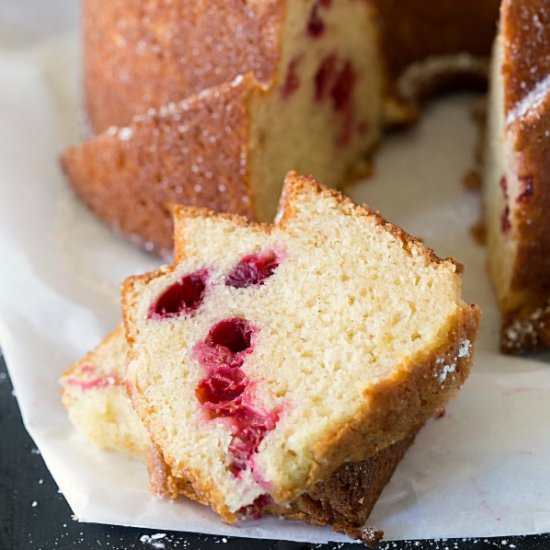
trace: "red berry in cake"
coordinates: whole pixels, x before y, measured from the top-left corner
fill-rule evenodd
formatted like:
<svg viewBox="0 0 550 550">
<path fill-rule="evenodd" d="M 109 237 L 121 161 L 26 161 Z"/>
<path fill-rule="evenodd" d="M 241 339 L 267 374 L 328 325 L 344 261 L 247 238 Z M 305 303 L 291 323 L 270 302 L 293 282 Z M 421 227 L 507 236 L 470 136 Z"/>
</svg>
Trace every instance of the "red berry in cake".
<svg viewBox="0 0 550 550">
<path fill-rule="evenodd" d="M 504 234 L 508 234 L 511 228 L 510 217 L 510 209 L 508 205 L 506 205 L 501 215 L 501 230 Z"/>
<path fill-rule="evenodd" d="M 123 384 L 120 378 L 116 373 L 101 374 L 94 365 L 84 364 L 75 375 L 66 380 L 66 385 L 75 386 L 84 391 L 87 390 L 93 390 L 106 388 L 110 386 L 119 385 Z"/>
<path fill-rule="evenodd" d="M 229 416 L 232 410 L 230 404 L 235 400 L 242 395 L 246 388 L 248 383 L 246 375 L 239 369 L 224 366 L 217 368 L 201 381 L 195 392 L 196 396 L 200 403 L 205 405 L 217 415 Z"/>
<path fill-rule="evenodd" d="M 251 457 L 256 453 L 260 444 L 268 432 L 275 428 L 279 417 L 276 412 L 264 413 L 256 410 L 249 406 L 243 405 L 236 410 L 231 416 L 236 430 L 233 435 L 229 448 L 229 452 L 232 457 L 230 468 L 234 475 L 238 476 L 239 473 L 251 466 L 250 461 Z"/>
<path fill-rule="evenodd" d="M 348 60 L 341 60 L 336 53 L 332 53 L 323 59 L 315 75 L 315 98 L 318 102 L 330 98 L 334 111 L 338 113 L 341 117 L 340 127 L 336 136 L 336 145 L 341 146 L 346 145 L 352 138 L 355 122 L 355 110 L 353 98 L 353 93 L 356 80 L 356 75 L 352 63 Z"/>
<path fill-rule="evenodd" d="M 265 507 L 273 503 L 273 499 L 267 494 L 262 494 L 255 498 L 255 500 L 250 504 L 238 510 L 239 514 L 245 517 L 253 519 L 262 519 Z"/>
<path fill-rule="evenodd" d="M 340 70 L 331 91 L 331 96 L 335 110 L 340 111 L 345 110 L 349 104 L 351 99 L 356 77 L 351 63 L 348 59 L 340 69 Z"/>
<path fill-rule="evenodd" d="M 306 28 L 307 34 L 314 38 L 318 38 L 324 33 L 325 29 L 325 24 L 319 13 L 321 7 L 328 8 L 331 6 L 332 0 L 317 0 L 312 7 Z"/>
<path fill-rule="evenodd" d="M 508 234 L 511 228 L 510 217 L 510 207 L 506 203 L 500 217 L 501 230 L 504 235 Z M 508 200 L 508 184 L 506 176 L 502 176 L 499 182 L 500 187 L 502 191 L 504 199 L 507 203 Z"/>
<path fill-rule="evenodd" d="M 281 94 L 284 100 L 289 97 L 298 89 L 300 84 L 300 80 L 298 75 L 297 70 L 301 57 L 297 57 L 290 61 L 287 68 L 287 71 L 284 83 L 281 89 Z"/>
<path fill-rule="evenodd" d="M 198 362 L 207 369 L 214 368 L 220 366 L 227 366 L 235 368 L 241 366 L 244 360 L 244 356 L 252 351 L 253 336 L 256 331 L 245 319 L 235 318 L 229 318 L 219 322 L 211 329 L 206 338 L 195 346 L 194 354 Z"/>
<path fill-rule="evenodd" d="M 321 101 L 330 95 L 334 83 L 337 70 L 338 58 L 337 53 L 331 53 L 322 60 L 317 70 L 314 78 L 315 82 L 315 98 L 317 101 Z"/>
<path fill-rule="evenodd" d="M 245 319 L 235 318 L 230 318 L 219 322 L 212 328 L 207 337 L 206 343 L 213 347 L 224 347 L 234 355 L 247 350 L 251 347 L 251 341 L 254 330 L 249 323 Z"/>
<path fill-rule="evenodd" d="M 190 313 L 197 309 L 201 304 L 204 298 L 208 274 L 207 270 L 203 269 L 193 273 L 186 275 L 179 280 L 168 287 L 157 299 L 150 308 L 148 318 L 153 319 L 161 319 L 175 317 L 183 313 Z"/>
<path fill-rule="evenodd" d="M 254 285 L 262 285 L 266 279 L 270 277 L 278 266 L 280 262 L 275 252 L 271 251 L 249 255 L 242 258 L 239 262 L 227 276 L 225 280 L 225 285 L 235 288 L 245 288 Z"/>
</svg>

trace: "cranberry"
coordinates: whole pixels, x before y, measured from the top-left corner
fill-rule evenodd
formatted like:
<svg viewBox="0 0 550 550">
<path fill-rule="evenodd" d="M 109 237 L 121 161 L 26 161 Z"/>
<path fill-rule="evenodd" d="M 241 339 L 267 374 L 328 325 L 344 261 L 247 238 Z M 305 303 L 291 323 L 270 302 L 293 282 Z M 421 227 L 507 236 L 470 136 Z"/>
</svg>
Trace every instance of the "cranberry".
<svg viewBox="0 0 550 550">
<path fill-rule="evenodd" d="M 245 288 L 254 285 L 262 285 L 266 279 L 270 277 L 278 266 L 279 261 L 276 255 L 273 251 L 269 251 L 259 254 L 253 254 L 243 257 L 227 276 L 225 280 L 225 285 L 235 288 Z"/>
<path fill-rule="evenodd" d="M 323 59 L 314 77 L 315 83 L 315 100 L 320 101 L 328 97 L 331 92 L 336 76 L 337 71 L 338 57 L 336 53 L 331 53 Z"/>
<path fill-rule="evenodd" d="M 501 226 L 501 230 L 504 235 L 508 234 L 511 228 L 510 217 L 510 209 L 507 203 L 501 214 L 500 220 Z M 508 184 L 506 176 L 502 176 L 499 182 L 500 187 L 502 191 L 505 201 L 509 200 L 508 199 Z"/>
<path fill-rule="evenodd" d="M 502 176 L 500 180 L 499 181 L 499 185 L 502 191 L 504 198 L 507 199 L 508 197 L 508 184 L 506 176 Z"/>
<path fill-rule="evenodd" d="M 355 72 L 349 59 L 340 64 L 337 53 L 331 53 L 323 59 L 315 75 L 315 99 L 320 102 L 329 96 L 332 100 L 335 111 L 344 111 L 350 103 L 356 78 Z"/>
<path fill-rule="evenodd" d="M 202 303 L 205 294 L 208 271 L 204 269 L 193 273 L 186 275 L 166 289 L 151 306 L 149 311 L 148 318 L 153 319 L 161 319 L 175 317 L 183 313 L 189 313 L 197 309 Z"/>
<path fill-rule="evenodd" d="M 250 348 L 253 331 L 252 327 L 245 319 L 237 318 L 230 318 L 218 322 L 210 331 L 205 342 L 212 346 L 220 346 L 226 348 L 233 354 L 237 354 Z"/>
<path fill-rule="evenodd" d="M 337 111 L 341 111 L 346 109 L 350 102 L 355 81 L 356 76 L 350 61 L 345 61 L 339 72 L 331 91 L 331 96 L 335 110 Z"/>
<path fill-rule="evenodd" d="M 278 413 L 272 412 L 267 414 L 255 410 L 248 406 L 243 405 L 235 410 L 232 416 L 236 430 L 233 435 L 229 448 L 229 451 L 233 458 L 230 468 L 233 474 L 236 476 L 248 467 L 251 456 L 256 453 L 260 444 L 264 438 L 267 432 L 273 430 L 278 420 Z"/>
<path fill-rule="evenodd" d="M 79 387 L 82 391 L 89 390 L 101 389 L 115 385 L 120 385 L 123 383 L 115 373 L 101 375 L 94 366 L 86 364 L 81 367 L 79 375 L 67 379 L 67 385 Z"/>
<path fill-rule="evenodd" d="M 238 510 L 238 513 L 246 517 L 254 519 L 261 519 L 263 516 L 263 512 L 265 507 L 273 503 L 272 498 L 267 494 L 262 494 L 255 498 L 253 502 L 249 505 L 243 507 Z"/>
<path fill-rule="evenodd" d="M 240 368 L 244 361 L 244 355 L 252 351 L 252 338 L 256 329 L 245 319 L 237 318 L 229 318 L 218 322 L 209 332 L 205 339 L 195 347 L 195 355 L 202 366 L 208 371 L 208 375 L 200 382 L 195 391 L 196 398 L 207 410 L 211 418 L 222 417 L 230 419 L 232 430 L 232 437 L 228 451 L 231 456 L 230 470 L 236 477 L 247 468 L 253 469 L 251 458 L 257 451 L 267 432 L 274 429 L 279 419 L 278 411 L 264 412 L 244 403 L 245 399 L 243 395 L 250 383 L 247 377 Z"/>
<path fill-rule="evenodd" d="M 250 353 L 252 345 L 252 339 L 255 329 L 246 320 L 238 318 L 230 318 L 218 322 L 209 332 L 204 341 L 198 343 L 195 347 L 194 353 L 197 360 L 204 367 L 209 369 L 221 366 L 228 366 L 233 368 L 240 367 L 244 361 L 245 354 Z"/>
<path fill-rule="evenodd" d="M 525 203 L 530 200 L 534 193 L 534 177 L 529 175 L 527 176 L 518 177 L 522 185 L 522 190 L 516 199 L 516 203 Z"/>
<path fill-rule="evenodd" d="M 319 12 L 321 6 L 327 8 L 331 7 L 332 0 L 317 0 L 313 5 L 310 14 L 306 28 L 307 34 L 314 38 L 320 37 L 324 32 L 325 28 L 325 24 L 322 18 L 320 17 Z"/>
<path fill-rule="evenodd" d="M 501 214 L 501 229 L 503 233 L 504 234 L 508 234 L 511 228 L 510 217 L 510 210 L 508 205 L 507 204 Z"/>
<path fill-rule="evenodd" d="M 245 374 L 239 369 L 227 367 L 220 367 L 215 370 L 208 376 L 201 381 L 195 392 L 198 400 L 201 404 L 214 405 L 224 405 L 234 400 L 242 394 L 246 388 L 248 382 Z"/>
<path fill-rule="evenodd" d="M 300 82 L 297 72 L 298 65 L 301 59 L 302 58 L 296 58 L 289 62 L 286 76 L 285 81 L 281 89 L 281 94 L 284 100 L 289 97 L 299 88 Z"/>
</svg>

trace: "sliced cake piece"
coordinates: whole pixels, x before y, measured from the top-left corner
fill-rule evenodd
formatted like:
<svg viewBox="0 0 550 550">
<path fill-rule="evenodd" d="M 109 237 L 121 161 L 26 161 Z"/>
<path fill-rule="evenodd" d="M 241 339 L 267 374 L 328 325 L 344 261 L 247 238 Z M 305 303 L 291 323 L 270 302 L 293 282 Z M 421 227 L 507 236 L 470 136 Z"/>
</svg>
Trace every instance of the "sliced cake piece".
<svg viewBox="0 0 550 550">
<path fill-rule="evenodd" d="M 461 301 L 461 268 L 451 260 L 440 260 L 433 252 L 367 207 L 357 206 L 340 194 L 292 173 L 288 176 L 277 223 L 273 225 L 249 224 L 242 218 L 189 207 L 175 207 L 175 259 L 172 265 L 150 274 L 129 279 L 123 286 L 123 307 L 126 335 L 130 346 L 127 384 L 135 407 L 173 475 L 188 482 L 199 500 L 207 503 L 228 522 L 269 505 L 286 506 L 348 461 L 362 461 L 409 436 L 448 401 L 468 375 L 478 323 L 478 309 Z"/>
<path fill-rule="evenodd" d="M 121 451 L 136 455 L 144 455 L 150 447 L 150 439 L 140 420 L 134 410 L 126 392 L 125 381 L 127 346 L 122 327 L 118 327 L 98 345 L 96 349 L 77 362 L 66 371 L 61 378 L 62 392 L 62 401 L 68 412 L 70 419 L 78 431 L 88 438 L 94 445 L 100 448 Z"/>
<path fill-rule="evenodd" d="M 96 349 L 70 368 L 62 377 L 62 400 L 76 429 L 98 447 L 146 458 L 150 489 L 154 494 L 163 498 L 175 499 L 183 495 L 196 501 L 198 497 L 189 481 L 174 476 L 158 448 L 151 444 L 147 433 L 132 407 L 124 386 L 127 345 L 121 326 L 99 344 Z M 356 538 L 363 536 L 363 532 L 349 531 L 363 526 L 381 492 L 388 482 L 406 450 L 412 444 L 415 434 L 411 433 L 398 443 L 386 448 L 362 462 L 348 462 L 339 468 L 327 478 L 319 482 L 307 493 L 300 495 L 296 500 L 285 506 L 269 505 L 269 513 L 320 525 L 332 525 L 336 530 L 343 531 Z"/>
<path fill-rule="evenodd" d="M 550 346 L 550 223 L 548 214 L 550 207 L 550 6 L 547 0 L 503 1 L 501 8 L 501 29 L 495 45 L 492 73 L 484 190 L 489 254 L 489 268 L 502 313 L 501 347 L 505 352 L 517 353 Z"/>
<path fill-rule="evenodd" d="M 146 459 L 149 476 L 149 487 L 154 494 L 163 498 L 176 499 L 182 495 L 195 500 L 199 499 L 188 480 L 173 476 L 159 449 L 152 444 L 126 393 L 124 385 L 127 345 L 121 326 L 99 344 L 96 349 L 66 371 L 62 378 L 62 400 L 76 429 L 98 447 L 142 457 Z M 363 532 L 349 531 L 363 526 L 381 492 L 388 482 L 406 450 L 412 444 L 415 434 L 411 433 L 401 441 L 382 450 L 365 461 L 345 463 L 327 478 L 316 483 L 310 491 L 301 495 L 287 506 L 269 505 L 269 513 L 320 525 L 331 525 L 337 530 L 345 532 L 356 538 L 363 536 Z"/>
</svg>

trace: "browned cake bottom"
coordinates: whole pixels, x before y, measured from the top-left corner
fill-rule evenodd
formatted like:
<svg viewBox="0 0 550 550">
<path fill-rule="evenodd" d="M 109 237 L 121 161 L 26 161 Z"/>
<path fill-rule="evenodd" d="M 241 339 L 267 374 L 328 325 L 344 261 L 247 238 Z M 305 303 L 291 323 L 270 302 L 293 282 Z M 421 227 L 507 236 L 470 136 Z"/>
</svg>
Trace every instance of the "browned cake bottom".
<svg viewBox="0 0 550 550">
<path fill-rule="evenodd" d="M 417 430 L 404 439 L 386 448 L 364 461 L 345 463 L 326 479 L 319 482 L 308 492 L 303 494 L 287 506 L 269 505 L 263 511 L 270 514 L 321 526 L 330 525 L 334 531 L 342 533 L 359 540 L 368 546 L 375 546 L 383 536 L 383 532 L 369 527 L 363 527 L 382 491 L 391 478 L 397 466 L 416 437 Z M 152 446 L 147 462 L 150 488 L 153 493 L 163 498 L 175 499 L 182 495 L 200 502 L 190 483 L 184 480 L 173 477 L 158 448 Z"/>
</svg>

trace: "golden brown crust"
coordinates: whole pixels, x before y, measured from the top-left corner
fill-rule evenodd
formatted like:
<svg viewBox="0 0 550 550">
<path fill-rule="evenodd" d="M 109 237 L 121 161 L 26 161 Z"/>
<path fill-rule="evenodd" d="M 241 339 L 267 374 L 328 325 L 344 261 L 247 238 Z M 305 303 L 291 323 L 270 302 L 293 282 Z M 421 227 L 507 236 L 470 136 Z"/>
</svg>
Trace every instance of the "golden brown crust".
<svg viewBox="0 0 550 550">
<path fill-rule="evenodd" d="M 261 511 L 265 514 L 281 516 L 287 519 L 298 520 L 315 525 L 329 525 L 336 531 L 361 539 L 378 532 L 373 530 L 364 532 L 360 529 L 366 522 L 380 494 L 391 478 L 402 457 L 414 441 L 416 434 L 416 429 L 402 440 L 380 451 L 365 461 L 359 462 L 349 462 L 342 465 L 327 478 L 316 483 L 308 493 L 303 494 L 286 506 L 270 504 Z M 174 499 L 182 495 L 202 503 L 187 480 L 173 476 L 160 451 L 154 445 L 148 458 L 149 480 L 151 491 L 160 497 Z"/>
<path fill-rule="evenodd" d="M 62 157 L 62 164 L 69 180 L 78 194 L 96 214 L 128 238 L 136 240 L 147 249 L 166 255 L 171 254 L 173 232 L 170 205 L 176 203 L 207 206 L 213 210 L 230 211 L 249 217 L 253 216 L 247 159 L 248 151 L 248 101 L 257 84 L 250 74 L 235 81 L 206 91 L 183 102 L 167 105 L 158 110 L 134 117 L 130 125 L 124 128 L 113 128 L 78 147 L 69 148 Z"/>
<path fill-rule="evenodd" d="M 192 500 L 205 504 L 199 497 L 193 489 L 193 485 L 183 478 L 177 478 L 173 476 L 168 465 L 165 461 L 160 450 L 156 445 L 152 444 L 147 455 L 147 467 L 149 483 L 149 488 L 152 493 L 161 498 L 174 500 L 183 495 Z"/>
<path fill-rule="evenodd" d="M 501 32 L 504 38 L 504 60 L 503 73 L 506 81 L 505 90 L 505 110 L 508 114 L 537 84 L 550 74 L 550 57 L 548 53 L 550 49 L 550 5 L 548 0 L 503 0 L 501 7 Z"/>
<path fill-rule="evenodd" d="M 267 0 L 260 2 L 243 2 L 239 0 L 225 0 L 221 2 L 205 2 L 201 0 L 130 2 L 126 0 L 84 0 L 82 13 L 84 44 L 84 82 L 86 109 L 91 125 L 95 132 L 105 131 L 110 125 L 127 125 L 132 116 L 147 109 L 178 101 L 213 86 L 233 80 L 236 76 L 251 71 L 260 82 L 269 82 L 274 72 L 279 53 L 279 35 L 286 2 L 282 0 Z"/>
<path fill-rule="evenodd" d="M 530 300 L 525 298 L 523 304 L 512 311 L 504 312 L 501 331 L 501 350 L 506 353 L 519 354 L 531 351 L 535 351 L 550 347 L 550 295 L 537 294 Z"/>
<path fill-rule="evenodd" d="M 314 448 L 315 459 L 301 487 L 275 489 L 271 494 L 276 502 L 289 502 L 315 485 L 319 480 L 327 477 L 345 462 L 365 460 L 382 449 L 403 439 L 441 408 L 463 383 L 469 372 L 479 319 L 478 307 L 465 305 L 441 332 L 440 339 L 444 344 L 430 353 L 413 357 L 399 369 L 393 377 L 366 390 L 364 407 L 348 425 L 338 427 Z M 302 194 L 315 193 L 335 202 L 335 206 L 348 215 L 360 215 L 373 217 L 403 242 L 404 248 L 425 255 L 427 262 L 447 263 L 450 268 L 458 272 L 460 268 L 451 260 L 441 260 L 429 249 L 399 228 L 390 224 L 367 206 L 358 206 L 338 192 L 320 185 L 311 177 L 301 177 L 291 172 L 286 178 L 277 225 L 282 229 L 296 213 L 296 206 Z M 173 263 L 157 272 L 130 278 L 124 283 L 122 291 L 122 307 L 128 342 L 132 350 L 136 323 L 131 314 L 131 303 L 139 292 L 139 286 L 174 270 L 185 254 L 184 239 L 186 217 L 202 216 L 229 219 L 239 225 L 248 224 L 244 218 L 228 214 L 216 214 L 203 209 L 178 206 L 174 210 L 177 230 L 175 259 Z M 214 510 L 230 523 L 237 517 L 227 507 L 210 480 L 202 478 L 200 472 L 190 472 L 173 463 L 170 457 L 165 457 L 173 474 L 190 482 L 201 499 L 210 503 Z M 129 388 L 133 402 L 144 423 L 148 425 L 147 404 L 139 388 Z M 249 227 L 257 231 L 270 232 L 272 225 L 253 223 Z M 152 433 L 152 438 L 158 442 L 158 434 Z"/>
<path fill-rule="evenodd" d="M 328 477 L 316 483 L 308 492 L 301 495 L 287 506 L 271 506 L 266 509 L 269 513 L 303 521 L 317 525 L 332 525 L 337 530 L 363 526 L 383 489 L 389 481 L 395 469 L 405 453 L 415 439 L 416 430 L 402 440 L 381 450 L 366 460 L 359 462 L 347 462 L 343 464 Z"/>
<path fill-rule="evenodd" d="M 503 67 L 506 117 L 512 116 L 507 131 L 517 157 L 515 165 L 520 186 L 520 195 L 513 203 L 515 221 L 513 237 L 517 245 L 517 252 L 514 261 L 510 290 L 511 298 L 504 301 L 501 347 L 504 352 L 520 353 L 550 346 L 549 312 L 550 286 L 550 166 L 550 93 L 547 89 L 543 95 L 517 113 L 517 107 L 550 73 L 550 3 L 546 0 L 528 0 L 520 2 L 505 0 L 502 5 L 501 14 L 504 51 L 504 62 Z"/>
</svg>

